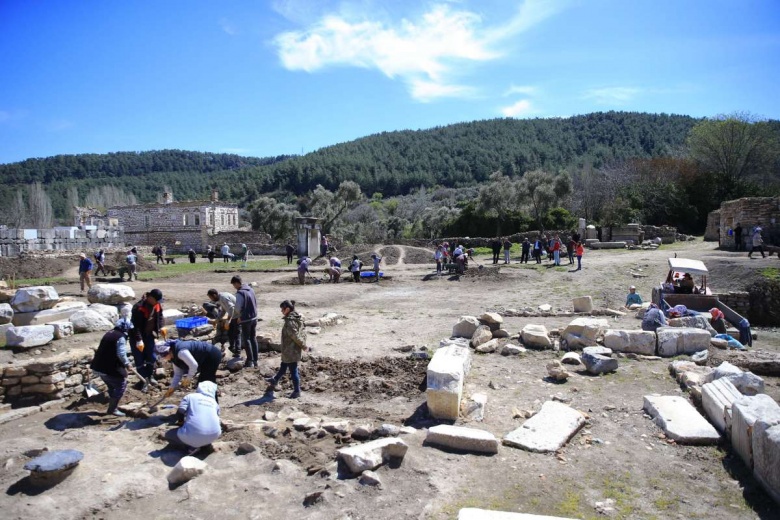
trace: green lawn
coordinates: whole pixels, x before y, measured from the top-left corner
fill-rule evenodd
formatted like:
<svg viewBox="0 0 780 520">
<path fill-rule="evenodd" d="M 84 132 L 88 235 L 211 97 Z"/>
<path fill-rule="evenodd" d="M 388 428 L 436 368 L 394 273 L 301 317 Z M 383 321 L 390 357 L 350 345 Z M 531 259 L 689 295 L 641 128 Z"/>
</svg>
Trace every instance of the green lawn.
<svg viewBox="0 0 780 520">
<path fill-rule="evenodd" d="M 287 266 L 287 260 L 282 258 L 272 259 L 249 260 L 245 269 L 240 261 L 227 263 L 220 261 L 216 261 L 212 264 L 207 261 L 199 261 L 193 264 L 184 257 L 181 260 L 177 259 L 177 264 L 165 264 L 158 265 L 158 271 L 138 271 L 138 278 L 141 280 L 150 281 L 174 277 L 186 274 L 201 272 L 210 272 L 221 271 L 232 273 L 259 271 L 282 268 Z"/>
</svg>

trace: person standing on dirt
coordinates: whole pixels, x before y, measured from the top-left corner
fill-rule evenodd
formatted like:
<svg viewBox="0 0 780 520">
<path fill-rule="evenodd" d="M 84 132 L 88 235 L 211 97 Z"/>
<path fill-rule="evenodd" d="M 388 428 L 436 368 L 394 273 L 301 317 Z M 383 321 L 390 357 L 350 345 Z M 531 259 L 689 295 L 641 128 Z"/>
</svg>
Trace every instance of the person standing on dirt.
<svg viewBox="0 0 780 520">
<path fill-rule="evenodd" d="M 211 444 L 221 436 L 221 426 L 219 417 L 220 409 L 216 399 L 218 387 L 216 383 L 209 381 L 200 381 L 196 392 L 186 395 L 179 404 L 176 415 L 176 421 L 180 426 L 165 432 L 164 437 L 169 443 L 197 451 L 198 449 Z"/>
<path fill-rule="evenodd" d="M 498 264 L 499 260 L 500 253 L 502 248 L 502 241 L 499 237 L 495 237 L 491 242 L 492 258 L 494 265 Z"/>
<path fill-rule="evenodd" d="M 289 370 L 293 385 L 293 391 L 288 397 L 292 399 L 299 398 L 301 393 L 298 365 L 302 358 L 302 352 L 307 350 L 305 325 L 302 318 L 295 310 L 295 300 L 285 300 L 279 305 L 283 315 L 284 323 L 281 335 L 281 365 L 275 376 L 268 379 L 269 386 L 266 390 L 266 395 L 272 396 L 276 386 L 285 374 Z"/>
<path fill-rule="evenodd" d="M 109 404 L 106 415 L 125 416 L 125 414 L 117 409 L 119 402 L 126 391 L 128 371 L 132 366 L 126 354 L 126 341 L 133 327 L 132 323 L 124 318 L 120 318 L 113 329 L 105 334 L 101 340 L 90 365 L 92 372 L 98 375 L 108 388 Z"/>
<path fill-rule="evenodd" d="M 135 332 L 130 335 L 131 352 L 135 361 L 136 368 L 140 375 L 152 383 L 157 384 L 153 377 L 154 365 L 156 361 L 155 346 L 155 339 L 159 336 L 164 324 L 162 304 L 163 296 L 160 290 L 155 288 L 143 295 L 141 300 L 134 305 L 131 310 L 131 321 Z"/>
<path fill-rule="evenodd" d="M 134 277 L 136 281 L 138 280 L 137 267 L 137 251 L 135 247 L 128 252 L 126 256 L 126 260 L 128 275 L 128 281 L 132 281 Z"/>
<path fill-rule="evenodd" d="M 504 264 L 509 264 L 510 262 L 510 253 L 512 245 L 512 243 L 509 239 L 508 237 L 505 237 L 503 241 L 504 260 Z"/>
<path fill-rule="evenodd" d="M 235 312 L 240 328 L 241 342 L 247 355 L 246 368 L 257 368 L 258 364 L 258 345 L 256 333 L 257 321 L 258 317 L 256 296 L 252 288 L 248 285 L 243 283 L 241 277 L 237 275 L 232 277 L 231 283 L 236 290 L 236 303 Z"/>
<path fill-rule="evenodd" d="M 207 341 L 187 340 L 169 340 L 155 346 L 156 351 L 162 360 L 173 363 L 173 377 L 169 389 L 170 393 L 180 386 L 187 389 L 197 375 L 200 382 L 207 381 L 216 382 L 216 373 L 222 358 L 221 350 Z"/>
<path fill-rule="evenodd" d="M 360 284 L 361 276 L 361 270 L 363 263 L 359 259 L 357 255 L 353 255 L 353 258 L 349 268 L 352 273 L 353 277 L 353 281 Z"/>
<path fill-rule="evenodd" d="M 441 276 L 442 272 L 442 265 L 444 256 L 441 245 L 439 245 L 434 253 L 434 259 L 436 263 L 436 269 L 437 275 Z"/>
<path fill-rule="evenodd" d="M 191 247 L 188 251 L 188 256 L 190 263 L 194 264 L 195 262 L 196 264 L 196 253 Z"/>
<path fill-rule="evenodd" d="M 753 228 L 751 240 L 752 246 L 750 251 L 747 257 L 752 259 L 752 255 L 757 249 L 761 254 L 762 258 L 765 258 L 765 254 L 763 248 L 763 243 L 761 222 L 757 222 L 759 223 Z"/>
<path fill-rule="evenodd" d="M 382 257 L 377 255 L 376 253 L 372 253 L 371 257 L 373 261 L 373 268 L 375 277 L 374 281 L 378 283 L 379 282 L 380 274 L 380 263 L 382 259 Z"/>
<path fill-rule="evenodd" d="M 212 288 L 207 291 L 207 295 L 210 301 L 202 304 L 208 318 L 216 320 L 215 328 L 216 334 L 211 344 L 228 344 L 230 352 L 236 355 L 240 355 L 239 327 L 238 318 L 235 311 L 236 299 L 234 295 L 227 292 L 218 292 L 217 289 Z"/>
<path fill-rule="evenodd" d="M 304 257 L 299 260 L 297 270 L 298 277 L 300 285 L 305 285 L 305 280 L 306 274 L 310 272 L 308 268 L 312 260 L 308 257 Z"/>
<path fill-rule="evenodd" d="M 156 251 L 152 251 L 156 254 L 156 263 L 159 264 L 164 264 L 164 249 L 162 245 L 158 245 L 156 248 Z"/>
<path fill-rule="evenodd" d="M 213 264 L 215 256 L 215 252 L 210 244 L 208 247 L 207 245 L 207 257 L 209 261 L 208 262 Z"/>
<path fill-rule="evenodd" d="M 573 265 L 574 263 L 575 252 L 576 246 L 576 242 L 573 237 L 570 237 L 570 238 L 567 245 L 567 253 L 569 260 L 569 265 Z"/>
<path fill-rule="evenodd" d="M 538 234 L 534 242 L 533 251 L 533 256 L 537 264 L 541 263 L 541 253 L 543 249 L 543 244 L 540 236 Z"/>
<path fill-rule="evenodd" d="M 224 263 L 228 263 L 230 260 L 230 249 L 227 243 L 225 242 L 222 247 L 221 249 L 221 253 L 223 260 Z"/>
<path fill-rule="evenodd" d="M 320 256 L 326 256 L 328 249 L 329 246 L 327 237 L 324 234 L 321 239 L 320 246 Z"/>
<path fill-rule="evenodd" d="M 521 244 L 521 258 L 520 263 L 528 263 L 530 253 L 530 249 L 531 245 L 527 238 L 525 238 Z"/>
<path fill-rule="evenodd" d="M 96 277 L 102 270 L 103 276 L 107 276 L 107 273 L 105 269 L 105 254 L 103 249 L 100 249 L 94 256 L 97 266 L 94 272 Z"/>
<path fill-rule="evenodd" d="M 554 261 L 554 265 L 560 266 L 560 253 L 562 245 L 559 235 L 556 234 L 553 239 L 551 246 L 553 253 Z"/>
<path fill-rule="evenodd" d="M 577 256 L 577 269 L 574 270 L 576 271 L 582 271 L 582 257 L 585 253 L 585 249 L 586 248 L 582 247 L 582 242 L 577 242 L 577 246 L 574 248 L 574 252 Z"/>
<path fill-rule="evenodd" d="M 91 283 L 90 276 L 92 272 L 93 267 L 93 263 L 83 252 L 79 256 L 79 271 L 80 289 L 80 293 L 83 294 L 85 285 L 89 288 L 91 288 Z"/>
<path fill-rule="evenodd" d="M 287 264 L 290 265 L 293 261 L 293 257 L 295 250 L 294 246 L 288 241 L 285 247 L 286 253 Z"/>
</svg>

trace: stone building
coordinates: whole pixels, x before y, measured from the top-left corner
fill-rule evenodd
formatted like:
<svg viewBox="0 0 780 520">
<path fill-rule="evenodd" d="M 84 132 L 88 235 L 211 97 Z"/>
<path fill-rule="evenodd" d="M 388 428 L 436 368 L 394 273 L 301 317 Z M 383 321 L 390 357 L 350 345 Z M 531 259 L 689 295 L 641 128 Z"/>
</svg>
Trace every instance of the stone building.
<svg viewBox="0 0 780 520">
<path fill-rule="evenodd" d="M 719 224 L 721 231 L 721 247 L 731 249 L 735 248 L 734 236 L 727 233 L 739 223 L 743 229 L 742 237 L 746 250 L 750 250 L 751 242 L 751 229 L 760 223 L 763 229 L 763 238 L 766 244 L 777 245 L 780 241 L 780 197 L 753 197 L 727 201 L 722 203 L 719 210 Z"/>
<path fill-rule="evenodd" d="M 172 193 L 163 193 L 163 203 L 155 203 L 113 207 L 108 209 L 108 219 L 115 219 L 124 230 L 125 239 L 128 244 L 153 246 L 164 245 L 170 252 L 183 252 L 191 248 L 201 253 L 209 244 L 216 245 L 219 240 L 216 235 L 226 232 L 234 232 L 239 230 L 239 212 L 236 203 L 219 202 L 217 190 L 212 190 L 211 200 L 193 201 L 173 201 Z"/>
</svg>

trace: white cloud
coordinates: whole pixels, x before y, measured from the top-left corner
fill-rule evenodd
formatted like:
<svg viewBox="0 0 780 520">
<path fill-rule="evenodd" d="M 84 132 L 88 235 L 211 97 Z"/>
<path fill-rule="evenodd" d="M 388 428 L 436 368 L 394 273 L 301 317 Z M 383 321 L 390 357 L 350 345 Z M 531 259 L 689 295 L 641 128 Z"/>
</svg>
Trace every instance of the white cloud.
<svg viewBox="0 0 780 520">
<path fill-rule="evenodd" d="M 532 95 L 537 93 L 537 88 L 533 86 L 525 85 L 527 86 L 517 86 L 513 84 L 503 93 L 504 98 L 515 94 L 528 95 Z"/>
<path fill-rule="evenodd" d="M 530 100 L 526 99 L 518 101 L 511 105 L 501 108 L 501 113 L 506 117 L 519 117 L 529 115 L 535 111 Z"/>
<path fill-rule="evenodd" d="M 386 22 L 364 15 L 357 15 L 354 4 L 341 10 L 350 14 L 326 15 L 303 30 L 281 33 L 274 40 L 281 62 L 286 69 L 310 72 L 334 66 L 358 67 L 378 70 L 389 78 L 404 81 L 414 99 L 425 101 L 444 96 L 462 96 L 473 95 L 473 89 L 458 85 L 455 78 L 466 73 L 469 65 L 493 60 L 503 55 L 498 49 L 503 40 L 528 29 L 560 9 L 561 2 L 534 0 L 527 0 L 507 23 L 495 27 L 485 26 L 480 15 L 451 4 L 439 3 L 416 19 L 405 18 L 397 22 Z M 297 2 L 279 2 L 286 12 Z"/>
<path fill-rule="evenodd" d="M 587 90 L 583 95 L 583 99 L 592 99 L 598 104 L 624 104 L 633 100 L 638 94 L 642 93 L 642 89 L 633 87 L 607 87 L 605 88 L 596 88 Z"/>
<path fill-rule="evenodd" d="M 222 30 L 227 34 L 231 36 L 235 36 L 238 32 L 234 25 L 225 18 L 219 19 L 219 25 Z"/>
</svg>

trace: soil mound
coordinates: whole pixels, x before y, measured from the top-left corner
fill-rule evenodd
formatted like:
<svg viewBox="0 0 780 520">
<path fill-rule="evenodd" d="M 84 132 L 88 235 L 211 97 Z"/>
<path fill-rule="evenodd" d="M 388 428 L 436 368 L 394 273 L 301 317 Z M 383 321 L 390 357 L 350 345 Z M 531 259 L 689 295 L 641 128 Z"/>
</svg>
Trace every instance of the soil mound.
<svg viewBox="0 0 780 520">
<path fill-rule="evenodd" d="M 47 258 L 24 255 L 17 257 L 6 257 L 0 258 L 0 278 L 5 279 L 21 279 L 57 277 L 70 268 L 77 267 L 79 260 L 78 254 L 74 254 L 74 256 L 53 258 Z"/>
</svg>

